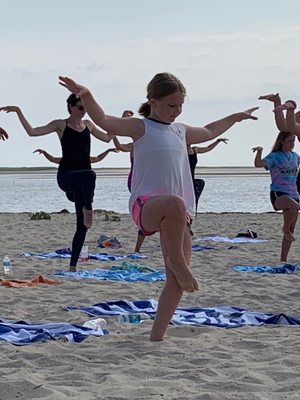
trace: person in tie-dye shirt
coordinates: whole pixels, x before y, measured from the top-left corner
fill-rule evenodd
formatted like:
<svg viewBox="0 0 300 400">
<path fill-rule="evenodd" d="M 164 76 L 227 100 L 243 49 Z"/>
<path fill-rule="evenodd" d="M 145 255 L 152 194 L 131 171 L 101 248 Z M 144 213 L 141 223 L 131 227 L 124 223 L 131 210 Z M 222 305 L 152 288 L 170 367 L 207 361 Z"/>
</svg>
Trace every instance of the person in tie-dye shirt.
<svg viewBox="0 0 300 400">
<path fill-rule="evenodd" d="M 295 240 L 293 235 L 298 217 L 299 207 L 299 196 L 296 183 L 300 160 L 300 156 L 293 151 L 295 143 L 295 137 L 294 133 L 281 131 L 278 135 L 272 150 L 266 157 L 262 158 L 263 147 L 256 147 L 252 149 L 256 154 L 254 162 L 255 167 L 263 167 L 270 171 L 271 178 L 270 197 L 274 210 L 283 210 L 283 235 L 281 251 L 281 261 L 286 262 L 292 241 Z"/>
</svg>

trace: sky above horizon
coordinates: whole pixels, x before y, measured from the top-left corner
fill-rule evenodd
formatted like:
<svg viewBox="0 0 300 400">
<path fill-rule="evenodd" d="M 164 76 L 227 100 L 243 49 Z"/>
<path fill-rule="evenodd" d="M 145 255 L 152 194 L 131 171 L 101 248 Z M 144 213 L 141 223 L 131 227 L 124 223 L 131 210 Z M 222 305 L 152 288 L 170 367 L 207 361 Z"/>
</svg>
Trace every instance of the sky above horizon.
<svg viewBox="0 0 300 400">
<path fill-rule="evenodd" d="M 275 126 L 271 103 L 257 100 L 260 95 L 279 92 L 283 100 L 291 98 L 296 100 L 300 89 L 298 74 L 300 61 L 297 50 L 300 39 L 300 1 L 292 0 L 285 4 L 277 0 L 226 0 L 191 0 L 181 1 L 153 0 L 149 2 L 138 0 L 89 0 L 85 2 L 77 0 L 67 0 L 44 2 L 38 0 L 14 1 L 8 2 L 0 0 L 1 22 L 0 105 L 19 105 L 32 126 L 40 126 L 58 118 L 67 118 L 66 99 L 69 94 L 64 88 L 58 85 L 58 75 L 66 75 L 89 87 L 97 100 L 108 114 L 120 116 L 124 109 L 132 109 L 136 115 L 140 104 L 145 101 L 147 83 L 157 72 L 168 71 L 179 77 L 187 89 L 187 95 L 182 114 L 176 121 L 195 126 L 201 126 L 227 115 L 255 106 L 261 107 L 256 113 L 259 121 L 245 121 L 237 124 L 222 136 L 230 139 L 227 145 L 221 143 L 211 152 L 199 155 L 198 166 L 252 166 L 254 157 L 251 148 L 255 146 L 264 146 L 264 156 L 270 151 L 278 132 Z M 0 113 L 0 126 L 7 130 L 10 136 L 9 140 L 0 142 L 0 167 L 19 167 L 52 166 L 42 155 L 32 154 L 35 149 L 41 148 L 56 156 L 61 156 L 60 142 L 56 134 L 33 138 L 28 137 L 14 113 Z M 93 166 L 98 167 L 129 167 L 129 156 L 125 153 L 110 153 L 105 160 Z M 113 146 L 93 138 L 91 155 L 98 154 Z M 120 141 L 125 143 L 130 140 L 123 137 Z M 294 151 L 300 151 L 298 142 Z M 206 146 L 209 142 L 200 145 Z"/>
</svg>

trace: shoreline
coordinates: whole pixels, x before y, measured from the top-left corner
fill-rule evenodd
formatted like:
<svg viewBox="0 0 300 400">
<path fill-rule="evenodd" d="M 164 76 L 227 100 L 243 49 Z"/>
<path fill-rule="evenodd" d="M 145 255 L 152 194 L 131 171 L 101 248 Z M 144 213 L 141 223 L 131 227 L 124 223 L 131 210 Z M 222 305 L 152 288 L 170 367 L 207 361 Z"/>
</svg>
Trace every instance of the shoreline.
<svg viewBox="0 0 300 400">
<path fill-rule="evenodd" d="M 234 175 L 245 176 L 268 176 L 269 172 L 263 169 L 259 169 L 251 166 L 216 166 L 212 167 L 196 167 L 195 176 L 224 175 L 229 175 L 236 176 Z M 11 174 L 57 174 L 57 168 L 53 167 L 0 167 L 0 175 Z M 97 175 L 98 176 L 117 177 L 128 176 L 130 169 L 125 167 L 119 168 L 112 167 L 110 168 L 93 168 Z"/>
</svg>

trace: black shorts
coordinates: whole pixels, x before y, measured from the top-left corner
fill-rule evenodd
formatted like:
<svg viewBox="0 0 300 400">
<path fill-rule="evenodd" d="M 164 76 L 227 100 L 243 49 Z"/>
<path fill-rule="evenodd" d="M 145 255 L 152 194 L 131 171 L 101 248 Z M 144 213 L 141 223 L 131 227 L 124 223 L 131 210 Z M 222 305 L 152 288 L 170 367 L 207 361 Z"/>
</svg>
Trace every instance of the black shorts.
<svg viewBox="0 0 300 400">
<path fill-rule="evenodd" d="M 274 204 L 277 199 L 278 198 L 282 196 L 287 196 L 291 198 L 293 197 L 290 196 L 286 193 L 278 191 L 271 190 L 270 195 L 270 199 L 274 209 L 275 210 L 277 211 L 278 210 L 275 206 Z M 299 200 L 293 198 L 297 203 L 299 203 Z"/>
</svg>

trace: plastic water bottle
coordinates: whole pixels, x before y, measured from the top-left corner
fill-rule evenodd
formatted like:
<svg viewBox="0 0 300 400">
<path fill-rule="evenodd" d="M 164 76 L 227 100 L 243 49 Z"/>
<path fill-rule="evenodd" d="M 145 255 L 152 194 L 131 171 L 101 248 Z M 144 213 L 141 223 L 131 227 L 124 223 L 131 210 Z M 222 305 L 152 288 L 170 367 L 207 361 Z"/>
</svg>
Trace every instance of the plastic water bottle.
<svg viewBox="0 0 300 400">
<path fill-rule="evenodd" d="M 150 315 L 144 313 L 140 313 L 138 314 L 123 314 L 119 315 L 118 320 L 119 322 L 124 323 L 128 323 L 137 324 L 141 323 L 146 320 L 152 319 Z"/>
<path fill-rule="evenodd" d="M 80 255 L 80 261 L 87 261 L 88 259 L 88 247 L 87 245 L 83 245 Z"/>
<path fill-rule="evenodd" d="M 4 274 L 10 276 L 8 275 L 12 275 L 12 271 L 11 262 L 10 258 L 6 255 L 3 258 L 3 266 Z"/>
<path fill-rule="evenodd" d="M 96 318 L 98 319 L 93 319 L 85 322 L 83 325 L 85 327 L 95 330 L 97 330 L 105 328 L 107 323 L 106 324 L 106 320 L 102 318 Z"/>
</svg>

